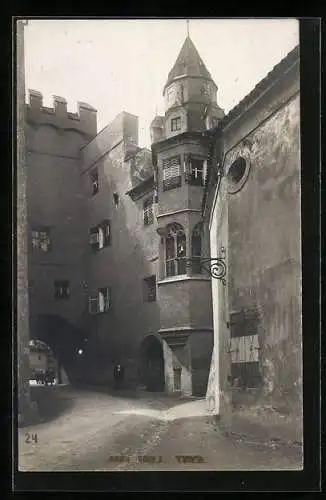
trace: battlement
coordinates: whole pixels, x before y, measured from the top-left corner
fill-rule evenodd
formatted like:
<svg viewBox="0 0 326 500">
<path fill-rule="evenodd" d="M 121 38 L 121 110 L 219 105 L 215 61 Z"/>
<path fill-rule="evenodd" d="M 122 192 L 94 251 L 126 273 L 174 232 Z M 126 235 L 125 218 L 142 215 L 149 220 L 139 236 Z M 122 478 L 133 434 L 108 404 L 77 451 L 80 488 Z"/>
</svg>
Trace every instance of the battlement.
<svg viewBox="0 0 326 500">
<path fill-rule="evenodd" d="M 97 132 L 97 110 L 87 103 L 78 101 L 77 104 L 78 109 L 77 113 L 72 113 L 67 111 L 67 103 L 66 99 L 60 96 L 53 95 L 53 108 L 43 106 L 43 96 L 41 92 L 34 90 L 29 90 L 29 97 L 28 102 L 26 105 L 26 121 L 35 124 L 50 124 L 62 129 L 72 129 L 84 133 L 92 138 L 96 136 Z"/>
</svg>

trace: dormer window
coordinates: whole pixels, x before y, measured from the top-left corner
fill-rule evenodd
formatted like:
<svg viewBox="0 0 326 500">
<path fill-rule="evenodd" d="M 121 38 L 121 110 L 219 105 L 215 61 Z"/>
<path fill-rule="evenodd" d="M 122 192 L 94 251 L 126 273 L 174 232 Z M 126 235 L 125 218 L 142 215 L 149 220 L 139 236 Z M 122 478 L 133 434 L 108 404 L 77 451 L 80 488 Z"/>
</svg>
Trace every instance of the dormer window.
<svg viewBox="0 0 326 500">
<path fill-rule="evenodd" d="M 181 117 L 171 118 L 171 131 L 177 131 L 181 130 Z"/>
</svg>

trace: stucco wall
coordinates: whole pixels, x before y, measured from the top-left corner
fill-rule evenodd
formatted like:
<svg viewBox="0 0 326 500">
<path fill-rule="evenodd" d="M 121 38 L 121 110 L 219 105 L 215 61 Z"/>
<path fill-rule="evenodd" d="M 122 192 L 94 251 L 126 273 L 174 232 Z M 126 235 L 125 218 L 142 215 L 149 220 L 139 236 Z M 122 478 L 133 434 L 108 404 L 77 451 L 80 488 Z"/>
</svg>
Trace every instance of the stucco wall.
<svg viewBox="0 0 326 500">
<path fill-rule="evenodd" d="M 99 190 L 96 195 L 88 197 L 88 228 L 95 226 L 105 219 L 109 219 L 111 224 L 111 244 L 95 253 L 88 244 L 88 279 L 90 291 L 102 287 L 110 287 L 112 308 L 107 312 L 89 317 L 89 327 L 93 351 L 94 367 L 93 380 L 101 383 L 112 380 L 113 364 L 118 361 L 124 364 L 126 381 L 135 378 L 141 341 L 148 333 L 156 333 L 159 328 L 159 311 L 157 302 L 145 302 L 143 294 L 143 279 L 152 275 L 157 275 L 159 238 L 156 232 L 156 222 L 148 226 L 143 225 L 143 201 L 150 193 L 134 201 L 127 193 L 133 186 L 134 179 L 131 170 L 131 160 L 125 161 L 125 152 L 128 147 L 128 138 L 125 131 L 128 127 L 125 121 L 136 123 L 129 115 L 124 121 L 120 115 L 112 125 L 112 129 L 116 135 L 123 138 L 122 142 L 113 144 L 113 149 L 109 152 L 107 145 L 100 143 L 84 156 L 84 166 L 97 167 L 99 176 Z M 84 170 L 83 176 L 85 187 L 89 184 L 89 168 Z M 117 206 L 114 201 L 114 192 L 120 197 Z M 106 127 L 105 135 L 111 137 L 110 127 Z M 101 158 L 103 148 L 107 153 Z M 100 158 L 94 164 L 93 159 Z"/>
<path fill-rule="evenodd" d="M 302 383 L 301 374 L 301 284 L 300 169 L 300 131 L 299 124 L 300 116 L 299 97 L 298 94 L 246 138 L 251 142 L 247 153 L 250 157 L 251 167 L 247 182 L 239 192 L 229 195 L 228 212 L 229 250 L 228 281 L 229 311 L 255 306 L 261 312 L 261 322 L 259 326 L 260 366 L 263 383 L 262 391 L 257 391 L 257 398 L 275 406 L 284 407 L 291 411 L 300 411 Z M 228 152 L 225 163 L 226 172 L 237 155 L 243 153 L 243 145 L 239 144 Z M 233 401 L 241 403 L 244 395 L 238 393 L 233 395 Z"/>
<path fill-rule="evenodd" d="M 216 414 L 225 413 L 229 407 L 230 401 L 228 381 L 228 376 L 230 372 L 230 357 L 228 351 L 228 342 L 230 333 L 227 327 L 228 315 L 228 289 L 229 273 L 228 258 L 229 254 L 228 243 L 228 203 L 227 182 L 223 177 L 219 188 L 219 192 L 214 204 L 212 215 L 210 222 L 210 246 L 211 256 L 221 256 L 221 251 L 224 246 L 226 252 L 225 256 L 226 270 L 226 284 L 217 279 L 211 279 L 214 338 L 214 344 L 211 362 L 209 380 L 206 395 L 209 410 Z"/>
</svg>

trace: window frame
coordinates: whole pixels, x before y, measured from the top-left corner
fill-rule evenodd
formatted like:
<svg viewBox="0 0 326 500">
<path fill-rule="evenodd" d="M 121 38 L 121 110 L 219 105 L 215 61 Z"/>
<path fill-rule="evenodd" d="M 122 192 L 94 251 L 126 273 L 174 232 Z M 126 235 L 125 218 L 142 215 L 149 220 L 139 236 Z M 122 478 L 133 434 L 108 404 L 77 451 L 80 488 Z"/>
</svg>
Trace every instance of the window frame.
<svg viewBox="0 0 326 500">
<path fill-rule="evenodd" d="M 163 191 L 166 191 L 181 187 L 182 183 L 181 168 L 181 155 L 175 155 L 170 157 L 163 160 L 162 162 L 163 180 L 162 179 L 163 184 L 162 185 Z M 171 169 L 177 167 L 178 169 L 178 175 L 170 176 L 166 178 L 166 172 Z"/>
<path fill-rule="evenodd" d="M 147 302 L 156 302 L 156 297 L 157 293 L 156 287 L 157 289 L 157 284 L 156 275 L 152 275 L 143 279 L 144 295 L 144 301 Z"/>
<path fill-rule="evenodd" d="M 108 220 L 104 220 L 99 224 L 90 228 L 89 233 L 89 243 L 91 247 L 92 247 L 94 251 L 98 251 L 111 245 L 111 222 Z M 100 238 L 102 234 L 102 239 Z"/>
<path fill-rule="evenodd" d="M 204 185 L 205 162 L 205 158 L 190 157 L 190 165 L 188 183 L 193 185 L 202 186 Z M 201 169 L 196 166 L 196 162 L 201 163 Z M 197 175 L 198 173 L 202 174 L 198 177 Z"/>
<path fill-rule="evenodd" d="M 91 186 L 92 196 L 95 196 L 99 191 L 99 175 L 98 168 L 96 167 L 92 169 L 89 174 L 90 176 Z"/>
<path fill-rule="evenodd" d="M 89 313 L 92 315 L 107 313 L 111 308 L 112 303 L 111 300 L 111 287 L 101 287 L 96 290 L 91 292 L 88 297 L 89 307 Z M 93 307 L 95 303 L 95 308 Z"/>
<path fill-rule="evenodd" d="M 192 266 L 192 274 L 202 274 L 202 271 L 201 264 L 203 240 L 202 233 L 197 224 L 193 229 L 193 230 L 191 234 L 191 244 Z M 200 251 L 195 253 L 195 242 L 196 238 L 200 243 L 199 242 Z"/>
<path fill-rule="evenodd" d="M 164 261 L 165 277 L 168 278 L 178 276 L 187 275 L 187 266 L 186 262 L 187 248 L 186 236 L 184 228 L 180 224 L 180 227 L 176 226 L 177 229 L 174 234 L 167 234 L 164 240 Z M 167 244 L 168 240 L 173 241 L 173 257 L 167 258 Z M 180 257 L 180 250 L 179 245 L 183 245 L 182 249 L 184 254 Z M 171 227 L 167 230 L 169 231 L 173 230 L 173 227 Z M 172 273 L 168 270 L 172 268 Z"/>
<path fill-rule="evenodd" d="M 70 298 L 70 284 L 69 280 L 54 280 L 54 298 L 60 300 L 66 300 Z M 65 293 L 62 291 L 65 290 Z"/>
<path fill-rule="evenodd" d="M 171 118 L 171 132 L 181 131 L 181 116 L 178 116 L 176 117 Z"/>
<path fill-rule="evenodd" d="M 154 203 L 153 196 L 152 196 L 143 201 L 143 222 L 145 226 L 148 226 L 154 223 Z"/>
<path fill-rule="evenodd" d="M 31 233 L 31 238 L 32 252 L 35 253 L 47 253 L 51 252 L 52 248 L 52 242 L 50 228 L 43 226 L 45 227 L 32 228 Z M 47 246 L 46 249 L 42 248 L 42 244 L 44 244 L 44 242 L 47 242 Z M 34 244 L 34 242 L 37 242 L 37 245 Z M 42 234 L 46 236 L 42 237 Z M 36 234 L 37 236 L 34 235 Z"/>
</svg>

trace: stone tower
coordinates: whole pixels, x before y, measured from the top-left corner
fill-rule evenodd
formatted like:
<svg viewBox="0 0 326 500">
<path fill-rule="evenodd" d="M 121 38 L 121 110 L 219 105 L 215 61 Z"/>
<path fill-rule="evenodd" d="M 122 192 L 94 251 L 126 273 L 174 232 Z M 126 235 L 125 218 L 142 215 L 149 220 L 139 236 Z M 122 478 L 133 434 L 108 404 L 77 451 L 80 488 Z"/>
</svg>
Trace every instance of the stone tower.
<svg viewBox="0 0 326 500">
<path fill-rule="evenodd" d="M 159 246 L 159 269 L 158 292 L 161 328 L 159 332 L 164 341 L 165 379 L 168 392 L 179 390 L 184 394 L 203 395 L 206 389 L 212 346 L 211 288 L 210 277 L 201 269 L 200 258 L 209 256 L 208 231 L 203 223 L 201 215 L 201 203 L 207 167 L 207 160 L 209 152 L 209 141 L 205 130 L 217 127 L 224 114 L 216 102 L 217 87 L 191 39 L 187 36 L 175 63 L 168 76 L 163 92 L 165 103 L 165 117 L 155 117 L 151 125 L 152 148 L 156 191 L 158 231 L 160 239 Z"/>
</svg>

